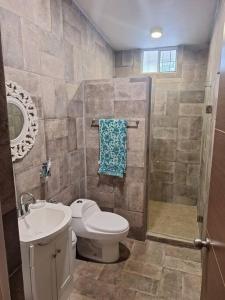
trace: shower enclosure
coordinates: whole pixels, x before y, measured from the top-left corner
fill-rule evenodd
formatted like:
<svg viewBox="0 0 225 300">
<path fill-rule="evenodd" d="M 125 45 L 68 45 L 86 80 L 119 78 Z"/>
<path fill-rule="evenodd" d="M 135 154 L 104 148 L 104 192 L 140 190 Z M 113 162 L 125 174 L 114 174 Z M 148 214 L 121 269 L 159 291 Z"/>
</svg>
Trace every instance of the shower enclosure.
<svg viewBox="0 0 225 300">
<path fill-rule="evenodd" d="M 152 111 L 150 121 L 151 125 L 150 136 L 150 152 L 149 189 L 148 198 L 149 202 L 148 211 L 148 236 L 153 239 L 164 239 L 192 245 L 193 239 L 199 236 L 199 230 L 197 221 L 201 222 L 202 216 L 198 214 L 197 209 L 199 198 L 200 173 L 202 130 L 205 89 L 205 83 L 207 63 L 208 49 L 199 49 L 188 47 L 184 47 L 180 50 L 179 71 L 174 78 L 167 75 L 153 78 L 152 89 Z"/>
</svg>

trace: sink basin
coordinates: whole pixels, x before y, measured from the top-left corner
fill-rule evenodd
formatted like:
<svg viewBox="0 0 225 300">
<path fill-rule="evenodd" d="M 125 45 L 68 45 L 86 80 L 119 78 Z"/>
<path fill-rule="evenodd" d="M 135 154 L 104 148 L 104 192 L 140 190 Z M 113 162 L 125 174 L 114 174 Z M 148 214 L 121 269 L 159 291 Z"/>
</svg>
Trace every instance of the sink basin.
<svg viewBox="0 0 225 300">
<path fill-rule="evenodd" d="M 50 239 L 57 234 L 63 230 L 66 226 L 70 224 L 72 218 L 71 211 L 70 207 L 65 206 L 61 204 L 45 203 L 41 205 L 37 204 L 36 207 L 34 204 L 30 209 L 30 213 L 25 216 L 18 219 L 20 240 L 21 243 L 37 243 L 44 242 Z"/>
</svg>

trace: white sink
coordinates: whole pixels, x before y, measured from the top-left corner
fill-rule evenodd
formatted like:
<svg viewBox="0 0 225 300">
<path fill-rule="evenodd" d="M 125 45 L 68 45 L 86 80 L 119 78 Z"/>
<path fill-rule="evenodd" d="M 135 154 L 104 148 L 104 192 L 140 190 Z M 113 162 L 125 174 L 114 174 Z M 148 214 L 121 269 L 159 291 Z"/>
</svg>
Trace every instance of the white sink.
<svg viewBox="0 0 225 300">
<path fill-rule="evenodd" d="M 40 204 L 30 206 L 30 213 L 25 216 L 18 219 L 20 240 L 21 243 L 36 243 L 44 242 L 50 239 L 57 234 L 63 230 L 66 226 L 70 224 L 72 218 L 71 211 L 70 207 L 60 204 L 56 204 L 44 202 L 41 206 Z"/>
</svg>

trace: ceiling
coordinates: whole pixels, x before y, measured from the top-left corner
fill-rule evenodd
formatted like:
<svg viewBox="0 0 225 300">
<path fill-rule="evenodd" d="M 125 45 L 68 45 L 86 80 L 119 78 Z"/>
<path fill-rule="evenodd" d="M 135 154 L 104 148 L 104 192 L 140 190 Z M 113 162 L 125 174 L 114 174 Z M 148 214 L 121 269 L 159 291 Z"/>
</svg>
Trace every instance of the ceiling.
<svg viewBox="0 0 225 300">
<path fill-rule="evenodd" d="M 157 47 L 176 46 L 182 44 L 190 44 L 194 45 L 208 43 L 210 39 L 216 7 L 218 0 L 74 0 L 84 14 L 115 50 L 120 50 L 136 48 L 150 48 Z M 161 27 L 163 31 L 163 38 L 156 40 L 150 38 L 149 31 L 155 27 Z"/>
</svg>

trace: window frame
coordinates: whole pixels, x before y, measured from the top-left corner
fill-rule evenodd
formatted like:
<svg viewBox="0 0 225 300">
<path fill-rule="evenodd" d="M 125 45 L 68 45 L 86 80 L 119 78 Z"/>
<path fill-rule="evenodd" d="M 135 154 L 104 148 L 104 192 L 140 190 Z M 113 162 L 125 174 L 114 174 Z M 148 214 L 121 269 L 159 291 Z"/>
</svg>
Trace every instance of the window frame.
<svg viewBox="0 0 225 300">
<path fill-rule="evenodd" d="M 174 47 L 170 46 L 172 47 L 165 47 L 151 48 L 143 49 L 142 58 L 142 74 L 176 74 L 178 70 L 178 47 Z M 173 51 L 171 50 L 176 50 L 176 70 L 174 71 L 168 72 L 170 71 L 164 72 L 160 72 L 160 66 L 161 52 L 164 51 Z M 144 65 L 143 67 L 144 57 L 144 52 L 147 51 L 158 51 L 158 57 L 157 68 L 157 72 L 145 72 L 143 71 Z"/>
</svg>

